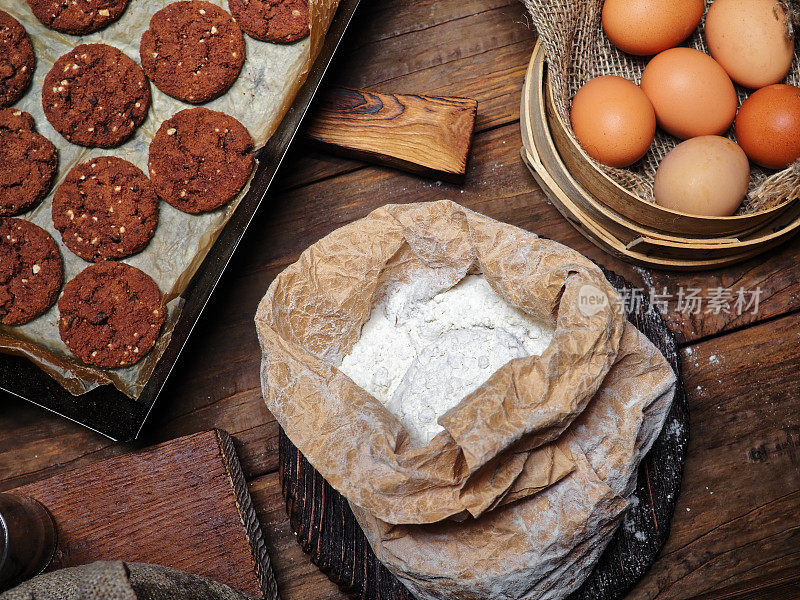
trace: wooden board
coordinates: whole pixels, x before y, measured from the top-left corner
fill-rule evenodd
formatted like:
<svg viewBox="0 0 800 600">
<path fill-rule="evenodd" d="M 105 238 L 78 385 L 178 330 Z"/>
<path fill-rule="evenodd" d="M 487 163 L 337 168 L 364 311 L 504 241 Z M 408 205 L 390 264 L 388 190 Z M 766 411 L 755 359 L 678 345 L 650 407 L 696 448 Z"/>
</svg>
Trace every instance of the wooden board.
<svg viewBox="0 0 800 600">
<path fill-rule="evenodd" d="M 669 536 L 670 524 L 680 489 L 688 439 L 689 419 L 687 398 L 683 387 L 677 343 L 661 317 L 651 309 L 646 297 L 628 317 L 664 354 L 677 374 L 679 383 L 671 410 L 661 433 L 640 467 L 634 499 L 622 525 L 618 529 L 595 569 L 580 589 L 570 596 L 570 600 L 619 600 L 629 593 L 652 564 Z M 281 482 L 291 525 L 303 550 L 310 554 L 312 561 L 341 589 L 353 597 L 365 600 L 413 600 L 413 596 L 376 558 L 359 527 L 346 500 L 325 481 L 281 431 L 279 450 Z M 621 277 L 604 270 L 609 281 L 619 290 L 634 291 L 634 286 Z"/>
<path fill-rule="evenodd" d="M 467 159 L 476 122 L 477 102 L 473 99 L 380 93 L 348 88 L 333 88 L 324 93 L 315 105 L 315 112 L 305 130 L 306 136 L 334 153 L 453 182 L 462 182 L 466 171 Z"/>
<path fill-rule="evenodd" d="M 57 524 L 59 541 L 55 559 L 49 570 L 84 564 L 100 560 L 121 560 L 163 565 L 212 578 L 251 595 L 277 600 L 277 590 L 264 540 L 230 436 L 224 432 L 215 430 L 183 437 L 147 450 L 100 462 L 11 490 L 37 499 L 48 508 Z"/>
</svg>

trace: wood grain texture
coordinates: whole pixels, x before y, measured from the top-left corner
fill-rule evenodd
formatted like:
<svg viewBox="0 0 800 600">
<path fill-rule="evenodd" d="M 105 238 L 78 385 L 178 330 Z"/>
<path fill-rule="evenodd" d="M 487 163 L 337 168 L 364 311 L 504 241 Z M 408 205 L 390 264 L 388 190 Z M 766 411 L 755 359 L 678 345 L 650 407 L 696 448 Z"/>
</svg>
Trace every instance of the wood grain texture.
<svg viewBox="0 0 800 600">
<path fill-rule="evenodd" d="M 305 135 L 324 148 L 337 154 L 367 162 L 385 165 L 430 177 L 455 182 L 463 181 L 476 120 L 477 103 L 474 99 L 382 93 L 346 88 L 333 88 L 326 91 L 317 101 L 314 114 L 305 128 Z"/>
<path fill-rule="evenodd" d="M 210 431 L 178 439 L 145 451 L 103 461 L 12 490 L 39 500 L 52 514 L 58 529 L 58 546 L 55 559 L 49 570 L 90 563 L 99 560 L 120 560 L 158 564 L 213 578 L 254 596 L 277 599 L 277 589 L 260 527 L 229 435 L 221 431 Z"/>
<path fill-rule="evenodd" d="M 684 600 L 724 593 L 723 600 L 783 600 L 772 584 L 788 585 L 800 573 L 797 528 L 800 505 L 800 458 L 786 449 L 774 452 L 800 424 L 800 333 L 795 325 L 800 309 L 800 242 L 796 241 L 740 265 L 706 273 L 673 273 L 633 268 L 604 254 L 569 225 L 542 193 L 520 159 L 519 105 L 523 79 L 536 39 L 519 0 L 375 0 L 365 4 L 328 83 L 391 92 L 471 97 L 479 101 L 476 134 L 464 185 L 437 184 L 392 170 L 326 155 L 297 144 L 280 177 L 281 192 L 259 213 L 192 337 L 139 444 L 115 444 L 14 398 L 0 397 L 0 489 L 8 489 L 149 445 L 217 426 L 231 431 L 276 570 L 279 589 L 284 600 L 344 600 L 345 596 L 310 560 L 297 543 L 287 518 L 278 471 L 278 426 L 265 407 L 259 389 L 260 352 L 252 320 L 257 304 L 274 277 L 318 238 L 386 203 L 448 198 L 480 212 L 566 244 L 610 268 L 648 293 L 677 292 L 681 286 L 708 290 L 719 287 L 763 288 L 758 314 L 683 314 L 671 302 L 665 318 L 680 340 L 691 413 L 691 436 L 683 486 L 667 546 L 649 573 L 628 597 L 633 600 Z M 766 461 L 750 461 L 749 452 L 764 446 Z"/>
<path fill-rule="evenodd" d="M 625 518 L 594 570 L 579 590 L 570 596 L 570 600 L 619 600 L 629 592 L 652 564 L 669 536 L 671 518 L 679 495 L 689 431 L 689 419 L 686 395 L 680 378 L 681 368 L 676 341 L 661 318 L 644 298 L 627 317 L 660 349 L 678 375 L 679 384 L 662 432 L 640 467 L 636 490 Z M 328 577 L 351 597 L 367 600 L 413 600 L 413 596 L 375 557 L 344 498 L 332 488 L 308 462 L 281 430 L 279 451 L 281 481 L 290 523 L 302 548 Z M 607 278 L 621 293 L 633 291 L 633 286 L 616 274 L 605 271 Z"/>
</svg>

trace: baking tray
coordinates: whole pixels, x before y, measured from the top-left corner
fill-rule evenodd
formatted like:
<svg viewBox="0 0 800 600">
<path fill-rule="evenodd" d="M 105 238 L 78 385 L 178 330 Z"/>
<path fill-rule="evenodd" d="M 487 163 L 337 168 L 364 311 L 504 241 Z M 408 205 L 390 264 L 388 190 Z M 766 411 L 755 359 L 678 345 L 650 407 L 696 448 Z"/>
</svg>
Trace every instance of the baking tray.
<svg viewBox="0 0 800 600">
<path fill-rule="evenodd" d="M 278 170 L 312 102 L 361 0 L 342 0 L 326 35 L 321 50 L 295 100 L 276 131 L 257 155 L 259 164 L 248 192 L 242 199 L 182 296 L 185 302 L 169 343 L 138 399 L 129 398 L 111 385 L 103 385 L 79 396 L 74 396 L 24 357 L 0 354 L 0 390 L 35 404 L 95 431 L 115 441 L 130 441 L 138 437 L 203 310 L 258 209 L 269 196 L 268 192 Z"/>
</svg>

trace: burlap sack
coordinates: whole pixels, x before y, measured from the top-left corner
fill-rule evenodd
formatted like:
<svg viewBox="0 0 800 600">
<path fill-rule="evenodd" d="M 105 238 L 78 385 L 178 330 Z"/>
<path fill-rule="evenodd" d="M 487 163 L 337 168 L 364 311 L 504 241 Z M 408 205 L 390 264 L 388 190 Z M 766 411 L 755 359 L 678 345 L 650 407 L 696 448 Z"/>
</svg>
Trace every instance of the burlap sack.
<svg viewBox="0 0 800 600">
<path fill-rule="evenodd" d="M 649 58 L 629 55 L 616 48 L 604 34 L 601 21 L 603 0 L 523 0 L 530 13 L 537 31 L 546 48 L 548 72 L 555 96 L 555 107 L 574 139 L 569 117 L 572 97 L 588 81 L 601 75 L 617 75 L 638 83 Z M 748 196 L 737 214 L 749 214 L 781 204 L 787 200 L 800 198 L 800 160 L 790 168 L 780 172 L 772 171 L 753 165 Z M 640 161 L 628 169 L 615 169 L 593 161 L 596 165 L 622 186 L 646 201 L 653 202 L 653 183 L 656 171 L 661 161 L 680 141 L 659 129 L 654 142 L 646 156 Z M 685 45 L 707 52 L 702 24 Z M 800 52 L 798 52 L 785 83 L 800 85 Z M 752 91 L 736 86 L 740 104 Z M 797 13 L 800 9 L 797 0 L 785 0 L 785 4 Z M 736 140 L 732 127 L 727 135 L 731 139 Z M 711 0 L 705 0 L 709 7 Z"/>
<path fill-rule="evenodd" d="M 212 600 L 254 600 L 250 597 L 223 584 L 191 574 L 161 566 L 116 561 L 112 562 L 99 562 L 84 566 L 64 569 L 42 575 L 0 595 L 0 600 Z M 267 600 L 277 600 L 277 596 Z"/>
<path fill-rule="evenodd" d="M 617 295 L 596 265 L 564 246 L 472 212 L 448 201 L 384 207 L 315 243 L 274 281 L 256 312 L 256 323 L 263 353 L 262 386 L 267 405 L 295 445 L 332 486 L 349 500 L 378 557 L 420 597 L 443 598 L 454 590 L 468 598 L 526 598 L 523 588 L 544 585 L 558 568 L 580 575 L 580 566 L 596 559 L 624 510 L 637 464 L 659 430 L 674 391 L 674 376 L 665 359 L 622 317 Z M 373 306 L 392 282 L 427 281 L 439 292 L 476 273 L 482 273 L 497 292 L 511 304 L 556 327 L 551 344 L 541 356 L 513 360 L 438 421 L 446 429 L 423 448 L 411 448 L 405 427 L 382 405 L 336 368 L 357 340 Z M 587 296 L 605 301 L 586 305 Z"/>
</svg>

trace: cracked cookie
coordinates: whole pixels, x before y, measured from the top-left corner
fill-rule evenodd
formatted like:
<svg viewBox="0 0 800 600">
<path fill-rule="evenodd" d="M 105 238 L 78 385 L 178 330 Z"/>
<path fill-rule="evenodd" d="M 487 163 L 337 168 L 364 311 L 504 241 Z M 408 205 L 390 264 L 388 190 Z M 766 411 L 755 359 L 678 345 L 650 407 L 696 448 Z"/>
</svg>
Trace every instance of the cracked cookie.
<svg viewBox="0 0 800 600">
<path fill-rule="evenodd" d="M 184 101 L 197 104 L 216 98 L 228 90 L 238 77 L 245 57 L 244 37 L 239 26 L 229 13 L 209 2 L 201 0 L 175 2 L 156 12 L 150 20 L 149 29 L 142 35 L 140 47 L 140 60 L 146 74 L 160 90 L 169 95 Z"/>
<path fill-rule="evenodd" d="M 54 240 L 44 229 L 30 222 L 21 219 L 0 217 L 0 323 L 8 325 L 17 325 L 26 323 L 46 312 L 55 302 L 62 283 L 63 275 L 62 260 Z"/>
<path fill-rule="evenodd" d="M 42 98 L 45 115 L 55 129 L 71 142 L 83 146 L 108 148 L 117 146 L 131 137 L 136 129 L 145 120 L 151 100 L 149 85 L 141 67 L 118 49 L 105 44 L 82 44 L 65 54 L 56 61 L 44 80 Z"/>
<path fill-rule="evenodd" d="M 142 171 L 128 161 L 115 157 L 108 156 L 95 158 L 74 167 L 55 191 L 52 207 L 52 216 L 55 227 L 60 231 L 65 245 L 78 256 L 88 261 L 115 260 L 134 254 L 144 249 L 154 235 L 158 222 L 159 201 L 151 182 Z"/>
<path fill-rule="evenodd" d="M 0 9 L 0 107 L 12 106 L 23 95 L 30 85 L 35 65 L 35 56 L 30 39 L 25 29 L 17 20 L 7 13 Z"/>
<path fill-rule="evenodd" d="M 51 29 L 64 33 L 75 35 L 85 35 L 102 29 L 120 17 L 125 10 L 128 0 L 27 0 L 29 6 L 36 17 L 42 24 Z"/>
<path fill-rule="evenodd" d="M 245 33 L 256 39 L 269 42 L 286 44 L 295 42 L 308 36 L 310 32 L 309 23 L 309 5 L 308 0 L 228 0 L 229 9 Z"/>
<path fill-rule="evenodd" d="M 108 368 L 128 366 L 137 362 L 151 350 L 157 339 L 165 318 L 165 310 L 160 290 L 152 278 L 140 270 L 124 263 L 105 261 L 89 266 L 65 285 L 63 294 L 58 301 L 60 316 L 58 323 L 60 336 L 71 352 L 87 364 Z"/>
<path fill-rule="evenodd" d="M 0 216 L 9 216 L 23 213 L 40 203 L 50 190 L 57 170 L 58 156 L 55 146 L 46 138 L 35 131 L 33 118 L 29 113 L 11 108 L 0 109 Z"/>
<path fill-rule="evenodd" d="M 203 108 L 181 110 L 171 118 L 163 122 L 150 145 L 148 162 L 150 177 L 160 197 L 179 210 L 195 214 L 217 209 L 232 200 L 245 185 L 253 169 L 253 141 L 247 129 L 236 119 L 223 113 Z"/>
</svg>

